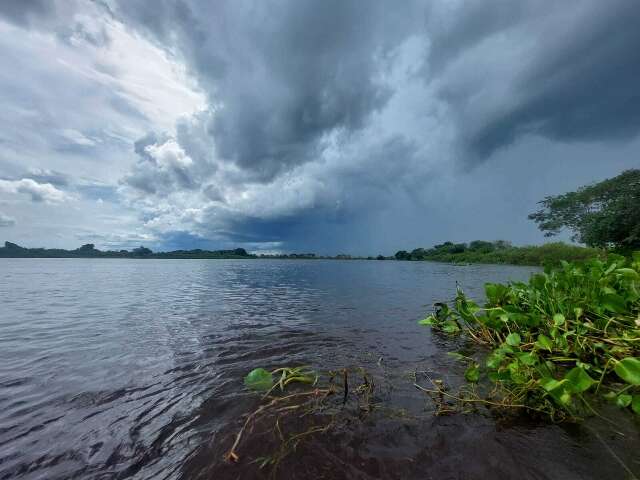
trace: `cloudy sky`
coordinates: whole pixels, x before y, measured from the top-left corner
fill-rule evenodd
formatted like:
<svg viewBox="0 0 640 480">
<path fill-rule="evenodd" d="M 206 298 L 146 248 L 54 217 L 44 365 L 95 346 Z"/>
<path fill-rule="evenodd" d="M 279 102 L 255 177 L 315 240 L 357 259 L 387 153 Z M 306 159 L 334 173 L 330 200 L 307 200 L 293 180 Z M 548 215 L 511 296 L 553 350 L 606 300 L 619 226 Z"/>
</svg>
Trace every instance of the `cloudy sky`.
<svg viewBox="0 0 640 480">
<path fill-rule="evenodd" d="M 154 249 L 243 247 L 255 251 L 315 251 L 321 253 L 386 254 L 449 240 L 506 239 L 519 244 L 543 242 L 543 236 L 526 217 L 545 195 L 560 193 L 640 165 L 640 2 L 633 0 L 579 0 L 568 2 L 521 0 L 362 1 L 358 0 L 153 0 L 1 0 L 0 15 L 0 237 L 23 245 L 74 248 L 89 241 L 102 248 L 128 248 L 142 244 Z"/>
</svg>

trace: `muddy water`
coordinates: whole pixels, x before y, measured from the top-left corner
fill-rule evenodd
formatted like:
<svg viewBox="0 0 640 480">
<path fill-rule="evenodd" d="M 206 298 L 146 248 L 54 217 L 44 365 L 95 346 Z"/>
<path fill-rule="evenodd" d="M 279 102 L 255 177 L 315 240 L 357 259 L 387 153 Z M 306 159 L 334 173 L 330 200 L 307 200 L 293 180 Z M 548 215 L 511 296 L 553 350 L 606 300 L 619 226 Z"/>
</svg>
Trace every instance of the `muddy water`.
<svg viewBox="0 0 640 480">
<path fill-rule="evenodd" d="M 432 403 L 413 386 L 412 374 L 425 383 L 427 375 L 455 385 L 464 369 L 445 353 L 469 346 L 458 340 L 438 336 L 415 324 L 433 302 L 450 298 L 458 281 L 470 295 L 481 298 L 484 281 L 525 280 L 534 269 L 502 266 L 455 266 L 422 262 L 343 261 L 274 261 L 1 259 L 0 266 L 0 479 L 217 478 L 265 478 L 274 473 L 277 478 L 590 479 L 622 479 L 640 475 L 640 426 L 636 420 L 610 411 L 617 426 L 593 418 L 582 425 L 552 425 L 530 417 L 503 418 L 483 412 L 434 417 Z M 335 368 L 363 369 L 375 383 L 374 409 L 364 413 L 348 403 L 336 428 L 307 437 L 273 472 L 249 461 L 274 450 L 279 442 L 273 432 L 255 430 L 240 447 L 241 463 L 231 466 L 222 460 L 244 415 L 258 407 L 260 399 L 243 388 L 241 377 L 253 368 L 307 363 L 323 371 Z M 285 426 L 291 433 L 321 419 L 312 416 Z"/>
</svg>

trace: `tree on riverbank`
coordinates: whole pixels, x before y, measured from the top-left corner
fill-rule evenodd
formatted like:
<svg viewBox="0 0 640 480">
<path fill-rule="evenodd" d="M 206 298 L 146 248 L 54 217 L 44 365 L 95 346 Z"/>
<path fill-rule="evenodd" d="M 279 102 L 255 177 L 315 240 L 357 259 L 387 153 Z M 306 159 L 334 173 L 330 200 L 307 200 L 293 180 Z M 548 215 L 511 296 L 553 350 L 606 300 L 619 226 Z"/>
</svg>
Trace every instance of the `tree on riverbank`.
<svg viewBox="0 0 640 480">
<path fill-rule="evenodd" d="M 602 254 L 601 250 L 574 245 L 570 245 L 559 242 L 545 244 L 538 246 L 512 246 L 509 242 L 501 241 L 488 242 L 476 239 L 468 244 L 448 242 L 427 249 L 423 248 L 418 248 L 408 252 L 404 250 L 399 251 L 394 255 L 397 260 L 421 261 L 422 260 L 455 263 L 481 263 L 527 265 L 559 265 L 562 260 L 572 261 L 581 260 L 597 257 Z"/>
<path fill-rule="evenodd" d="M 539 229 L 545 232 L 545 236 L 554 236 L 566 227 L 573 232 L 572 239 L 592 247 L 615 248 L 625 251 L 640 249 L 640 169 L 630 169 L 615 177 L 595 184 L 581 187 L 576 191 L 554 196 L 548 196 L 540 202 L 543 208 L 529 215 L 529 219 L 534 220 L 538 225 Z"/>
</svg>

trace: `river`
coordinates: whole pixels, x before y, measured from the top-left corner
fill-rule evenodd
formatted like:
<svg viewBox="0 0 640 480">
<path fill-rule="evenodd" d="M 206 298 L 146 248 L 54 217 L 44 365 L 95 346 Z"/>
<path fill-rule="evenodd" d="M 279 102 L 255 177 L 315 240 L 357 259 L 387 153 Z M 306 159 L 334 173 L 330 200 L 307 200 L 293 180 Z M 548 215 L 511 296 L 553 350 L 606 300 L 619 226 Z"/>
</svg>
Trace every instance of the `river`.
<svg viewBox="0 0 640 480">
<path fill-rule="evenodd" d="M 411 384 L 410 372 L 427 371 L 449 382 L 458 382 L 465 368 L 446 352 L 469 347 L 459 339 L 435 334 L 416 324 L 436 301 L 451 300 L 458 282 L 471 297 L 482 299 L 484 281 L 526 280 L 536 268 L 486 265 L 461 266 L 424 262 L 309 260 L 138 260 L 116 259 L 0 259 L 0 479 L 111 479 L 266 478 L 270 473 L 251 464 L 228 465 L 222 458 L 244 416 L 259 405 L 260 397 L 244 388 L 241 378 L 253 368 L 308 364 L 319 370 L 362 367 L 376 380 L 378 404 L 402 408 L 407 417 L 371 414 L 329 433 L 315 435 L 275 472 L 278 478 L 307 478 L 560 479 L 629 479 L 628 469 L 640 475 L 638 422 L 627 417 L 615 428 L 595 418 L 582 425 L 554 425 L 536 418 L 504 418 L 481 412 L 434 417 L 428 398 Z M 250 459 L 253 447 L 249 441 L 242 453 Z"/>
</svg>

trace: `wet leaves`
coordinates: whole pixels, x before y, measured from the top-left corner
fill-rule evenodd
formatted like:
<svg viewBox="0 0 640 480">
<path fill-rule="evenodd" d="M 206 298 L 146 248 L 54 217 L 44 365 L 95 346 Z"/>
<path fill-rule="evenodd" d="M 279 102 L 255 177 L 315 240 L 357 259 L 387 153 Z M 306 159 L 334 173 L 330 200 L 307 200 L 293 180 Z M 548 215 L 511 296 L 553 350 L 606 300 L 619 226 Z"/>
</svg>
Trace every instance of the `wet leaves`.
<svg viewBox="0 0 640 480">
<path fill-rule="evenodd" d="M 249 374 L 245 376 L 244 381 L 245 386 L 251 389 L 261 391 L 266 391 L 270 389 L 274 385 L 273 375 L 269 372 L 263 368 L 257 368 L 252 370 Z"/>
<path fill-rule="evenodd" d="M 510 333 L 506 338 L 506 343 L 511 346 L 516 347 L 521 344 L 521 338 L 519 334 L 517 333 Z"/>
<path fill-rule="evenodd" d="M 633 358 L 629 357 L 623 359 L 617 363 L 614 370 L 618 376 L 626 382 L 633 385 L 640 385 L 640 358 Z"/>
<path fill-rule="evenodd" d="M 480 377 L 480 369 L 478 364 L 475 364 L 471 366 L 465 371 L 465 379 L 469 382 L 473 383 L 477 383 L 479 381 Z"/>
<path fill-rule="evenodd" d="M 581 367 L 575 367 L 566 374 L 565 378 L 569 383 L 572 390 L 576 393 L 581 393 L 586 391 L 593 385 L 597 382 L 589 376 L 587 372 Z"/>
<path fill-rule="evenodd" d="M 536 342 L 535 345 L 537 348 L 547 350 L 552 353 L 553 347 L 553 343 L 551 339 L 545 335 L 543 334 L 539 334 Z"/>
<path fill-rule="evenodd" d="M 560 267 L 533 276 L 528 283 L 513 283 L 505 285 L 491 283 L 485 284 L 486 304 L 482 307 L 470 299 L 458 288 L 453 307 L 440 302 L 428 324 L 433 329 L 452 334 L 463 332 L 492 349 L 480 366 L 474 362 L 464 374 L 468 382 L 477 383 L 484 375 L 499 387 L 508 400 L 523 400 L 531 407 L 556 417 L 559 412 L 567 416 L 581 415 L 590 408 L 584 396 L 598 393 L 619 406 L 640 414 L 640 253 L 635 253 L 632 259 L 610 254 L 607 260 L 595 259 L 579 263 L 562 262 Z"/>
</svg>

